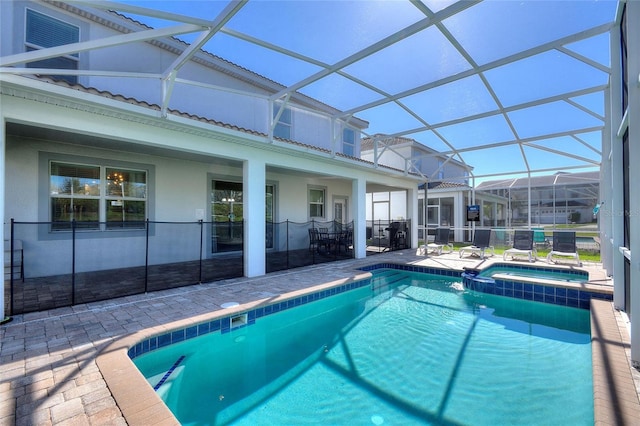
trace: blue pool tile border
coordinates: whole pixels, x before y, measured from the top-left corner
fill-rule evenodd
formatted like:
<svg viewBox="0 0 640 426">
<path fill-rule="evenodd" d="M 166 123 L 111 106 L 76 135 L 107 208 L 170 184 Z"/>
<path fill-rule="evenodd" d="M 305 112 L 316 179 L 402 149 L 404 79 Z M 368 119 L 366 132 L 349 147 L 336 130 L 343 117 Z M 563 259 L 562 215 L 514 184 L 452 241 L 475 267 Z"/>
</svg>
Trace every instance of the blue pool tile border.
<svg viewBox="0 0 640 426">
<path fill-rule="evenodd" d="M 612 301 L 614 296 L 609 293 L 604 293 L 592 291 L 584 289 L 560 287 L 556 286 L 531 283 L 513 280 L 501 279 L 495 279 L 488 277 L 483 277 L 470 273 L 464 272 L 462 276 L 463 283 L 465 287 L 471 290 L 484 293 L 558 305 L 589 310 L 591 298 Z"/>
<path fill-rule="evenodd" d="M 504 279 L 496 279 L 476 275 L 477 272 L 484 272 L 493 268 L 508 267 L 512 269 L 526 271 L 559 272 L 558 268 L 522 265 L 516 265 L 508 263 L 495 263 L 484 269 L 465 272 L 461 270 L 437 268 L 414 265 L 407 265 L 391 263 L 380 263 L 361 268 L 361 270 L 370 271 L 383 268 L 442 275 L 450 277 L 461 277 L 465 288 L 484 293 L 515 298 L 590 310 L 590 302 L 592 298 L 610 301 L 614 300 L 612 294 L 592 291 L 583 289 L 561 287 L 550 285 L 526 283 L 521 281 Z M 581 270 L 562 269 L 561 272 L 582 277 L 587 281 L 589 276 L 587 271 Z"/>
<path fill-rule="evenodd" d="M 358 269 L 369 272 L 379 269 L 393 269 L 412 272 L 415 272 L 459 278 L 463 272 L 463 270 L 443 268 L 428 267 L 424 266 L 389 263 L 380 263 L 366 266 Z"/>
<path fill-rule="evenodd" d="M 372 279 L 368 278 L 312 293 L 269 305 L 260 307 L 244 312 L 235 313 L 231 315 L 206 322 L 167 332 L 144 340 L 130 347 L 127 354 L 132 359 L 157 349 L 211 333 L 218 332 L 222 334 L 232 331 L 231 319 L 240 315 L 247 314 L 247 324 L 232 328 L 234 330 L 254 324 L 256 319 L 273 314 L 305 304 L 329 297 L 352 290 L 370 285 Z"/>
<path fill-rule="evenodd" d="M 607 300 L 612 300 L 612 295 L 585 290 L 526 283 L 509 280 L 495 280 L 491 278 L 481 277 L 463 270 L 390 263 L 379 263 L 358 268 L 362 271 L 369 272 L 379 269 L 391 269 L 429 274 L 455 278 L 461 278 L 466 288 L 485 293 L 574 307 L 585 309 L 589 309 L 589 302 L 591 298 Z M 366 286 L 371 285 L 372 279 L 368 278 L 276 303 L 205 322 L 174 330 L 146 339 L 129 348 L 128 355 L 131 359 L 163 347 L 215 332 L 226 333 L 232 331 L 231 318 L 247 313 L 247 320 L 246 324 L 233 328 L 233 330 L 254 324 L 256 319 L 328 297 Z M 555 272 L 553 268 L 540 268 L 516 265 L 509 265 L 510 267 L 519 266 L 523 269 L 548 269 Z"/>
</svg>

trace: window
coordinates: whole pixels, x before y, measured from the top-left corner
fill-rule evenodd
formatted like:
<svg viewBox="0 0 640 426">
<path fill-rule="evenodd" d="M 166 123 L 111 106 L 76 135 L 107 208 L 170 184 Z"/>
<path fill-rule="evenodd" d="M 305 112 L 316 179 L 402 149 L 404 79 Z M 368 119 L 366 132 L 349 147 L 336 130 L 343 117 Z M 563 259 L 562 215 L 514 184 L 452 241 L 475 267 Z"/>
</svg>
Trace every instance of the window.
<svg viewBox="0 0 640 426">
<path fill-rule="evenodd" d="M 345 155 L 354 156 L 355 154 L 355 131 L 349 128 L 345 128 L 343 131 L 343 152 Z"/>
<path fill-rule="evenodd" d="M 29 51 L 75 43 L 79 41 L 79 27 L 67 23 L 43 14 L 34 11 L 30 9 L 26 9 L 26 20 L 25 43 L 26 51 Z M 28 63 L 26 67 L 33 68 L 68 69 L 78 70 L 78 54 L 73 54 L 59 57 L 46 59 Z M 72 84 L 77 83 L 77 76 L 53 76 L 53 77 L 65 80 Z"/>
<path fill-rule="evenodd" d="M 71 226 L 70 222 L 75 220 L 78 228 L 99 230 L 102 222 L 106 222 L 106 229 L 142 227 L 147 215 L 147 171 L 133 170 L 94 165 L 50 162 L 50 218 L 53 230 L 69 230 Z"/>
<path fill-rule="evenodd" d="M 278 120 L 275 125 L 273 133 L 274 137 L 277 137 L 285 139 L 292 139 L 292 113 L 291 109 L 275 104 L 273 114 L 274 121 L 282 108 L 283 110 Z"/>
<path fill-rule="evenodd" d="M 438 174 L 437 172 L 438 179 L 444 179 L 444 164 L 443 160 L 438 160 Z"/>
<path fill-rule="evenodd" d="M 106 177 L 105 204 L 105 213 L 104 218 L 109 229 L 131 227 L 142 227 L 142 223 L 146 218 L 146 194 L 147 190 L 146 179 L 146 172 L 107 167 L 105 170 Z"/>
<path fill-rule="evenodd" d="M 311 218 L 318 217 L 324 218 L 325 214 L 325 190 L 318 188 L 309 188 L 309 215 Z"/>
</svg>

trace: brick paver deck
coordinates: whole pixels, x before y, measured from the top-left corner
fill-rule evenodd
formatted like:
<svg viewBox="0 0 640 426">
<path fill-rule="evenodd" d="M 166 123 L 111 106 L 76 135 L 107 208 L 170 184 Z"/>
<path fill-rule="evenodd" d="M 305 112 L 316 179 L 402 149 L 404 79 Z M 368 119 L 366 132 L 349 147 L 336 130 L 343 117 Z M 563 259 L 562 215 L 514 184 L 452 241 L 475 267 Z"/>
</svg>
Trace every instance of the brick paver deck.
<svg viewBox="0 0 640 426">
<path fill-rule="evenodd" d="M 439 267 L 476 267 L 491 260 L 480 261 L 476 258 L 458 258 L 458 254 L 425 257 L 412 250 L 403 250 L 361 259 L 319 265 L 252 278 L 240 278 L 161 291 L 17 316 L 9 323 L 0 326 L 0 425 L 90 424 L 99 425 L 175 423 L 175 419 L 165 416 L 166 410 L 142 409 L 145 405 L 144 397 L 132 395 L 133 402 L 122 410 L 116 401 L 104 376 L 117 376 L 119 360 L 114 358 L 109 374 L 104 375 L 95 359 L 103 350 L 126 336 L 154 327 L 161 327 L 218 310 L 223 303 L 232 301 L 246 303 L 353 276 L 361 266 L 389 261 Z M 631 369 L 628 359 L 628 334 L 623 326 L 610 326 L 623 323 L 610 302 L 599 302 L 595 311 L 599 323 L 608 327 L 594 327 L 594 393 L 597 424 L 638 424 L 640 406 L 633 382 L 637 370 Z M 599 265 L 585 265 L 591 272 L 592 280 L 605 286 L 610 284 Z M 608 355 L 597 358 L 595 350 Z M 598 334 L 600 329 L 607 330 L 607 334 Z"/>
</svg>

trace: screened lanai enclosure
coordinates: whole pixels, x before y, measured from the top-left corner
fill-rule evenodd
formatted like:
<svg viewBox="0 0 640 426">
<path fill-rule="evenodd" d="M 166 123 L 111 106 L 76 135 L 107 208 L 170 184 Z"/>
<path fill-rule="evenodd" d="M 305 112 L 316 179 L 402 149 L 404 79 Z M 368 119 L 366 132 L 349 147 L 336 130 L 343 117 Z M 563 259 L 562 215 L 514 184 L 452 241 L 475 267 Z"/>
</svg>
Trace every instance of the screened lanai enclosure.
<svg viewBox="0 0 640 426">
<path fill-rule="evenodd" d="M 160 266 L 181 261 L 189 265 L 188 282 L 220 276 L 259 275 L 270 271 L 398 249 L 415 249 L 439 227 L 451 227 L 456 242 L 470 241 L 474 228 L 501 229 L 506 236 L 516 228 L 541 228 L 546 242 L 553 230 L 570 227 L 593 244 L 600 231 L 596 211 L 602 200 L 599 176 L 605 138 L 610 137 L 608 101 L 618 5 L 615 1 L 232 1 L 1 1 L 3 41 L 0 74 L 3 99 L 40 102 L 44 109 L 38 119 L 29 108 L 4 108 L 2 137 L 5 143 L 7 165 L 40 178 L 18 179 L 18 173 L 6 173 L 3 236 L 25 269 L 16 279 L 45 276 L 41 253 L 88 240 L 87 226 L 102 238 L 73 256 L 88 256 L 88 262 L 58 264 L 57 277 L 112 269 L 136 268 L 135 285 L 168 278 Z M 48 125 L 46 108 L 56 105 L 66 112 L 81 110 L 123 121 L 123 126 L 97 120 L 93 129 L 71 115 Z M 59 164 L 79 186 L 80 192 L 51 192 L 52 164 Z M 113 255 L 115 264 L 92 255 L 131 235 L 137 244 Z M 109 178 L 106 172 L 118 169 L 145 180 L 141 192 L 125 192 L 133 182 Z M 466 220 L 469 206 L 480 206 L 479 221 Z M 21 165 L 20 149 L 33 149 L 33 159 Z M 224 259 L 227 275 L 206 266 Z M 191 137 L 209 137 L 214 131 L 221 147 Z M 169 143 L 157 145 L 164 132 L 178 132 Z M 84 182 L 87 163 L 97 184 Z M 189 251 L 180 251 L 171 241 L 188 242 Z M 190 179 L 201 164 L 202 180 Z M 315 229 L 331 235 L 323 243 Z M 25 204 L 21 193 L 37 194 Z M 294 249 L 306 259 L 294 262 Z M 197 67 L 217 74 L 214 80 Z M 575 176 L 590 176 L 574 185 Z M 14 254 L 4 262 L 14 266 Z M 149 46 L 163 53 L 147 53 Z"/>
</svg>

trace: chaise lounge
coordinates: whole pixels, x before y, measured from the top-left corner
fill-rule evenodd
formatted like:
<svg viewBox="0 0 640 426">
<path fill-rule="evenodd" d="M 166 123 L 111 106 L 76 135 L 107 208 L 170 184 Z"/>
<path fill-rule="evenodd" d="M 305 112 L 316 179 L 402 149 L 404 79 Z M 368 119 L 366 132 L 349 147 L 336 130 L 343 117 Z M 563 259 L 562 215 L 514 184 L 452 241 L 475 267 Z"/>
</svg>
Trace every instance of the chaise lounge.
<svg viewBox="0 0 640 426">
<path fill-rule="evenodd" d="M 576 233 L 572 231 L 553 231 L 553 238 L 552 251 L 547 256 L 547 261 L 550 263 L 554 263 L 553 256 L 562 256 L 575 258 L 578 263 L 578 266 L 582 266 L 577 250 L 576 241 Z"/>
<path fill-rule="evenodd" d="M 518 255 L 527 255 L 529 262 L 534 262 L 537 258 L 537 250 L 534 243 L 534 230 L 516 230 L 514 236 L 514 242 L 513 247 L 504 251 L 503 260 L 506 260 L 507 256 L 511 254 L 512 258 Z"/>
<path fill-rule="evenodd" d="M 451 253 L 453 250 L 453 245 L 450 241 L 450 228 L 437 228 L 435 232 L 435 237 L 434 242 L 421 246 L 420 249 L 422 254 L 426 254 L 430 251 L 436 252 L 439 255 L 443 253 L 443 249 L 446 247 L 449 250 L 445 253 Z"/>
<path fill-rule="evenodd" d="M 486 249 L 490 249 L 492 257 L 495 253 L 495 250 L 493 246 L 490 245 L 491 231 L 490 229 L 479 229 L 475 231 L 473 241 L 471 246 L 464 247 L 460 248 L 459 253 L 461 259 L 464 253 L 469 252 L 473 255 L 479 255 L 483 260 L 485 257 L 485 253 Z"/>
</svg>

